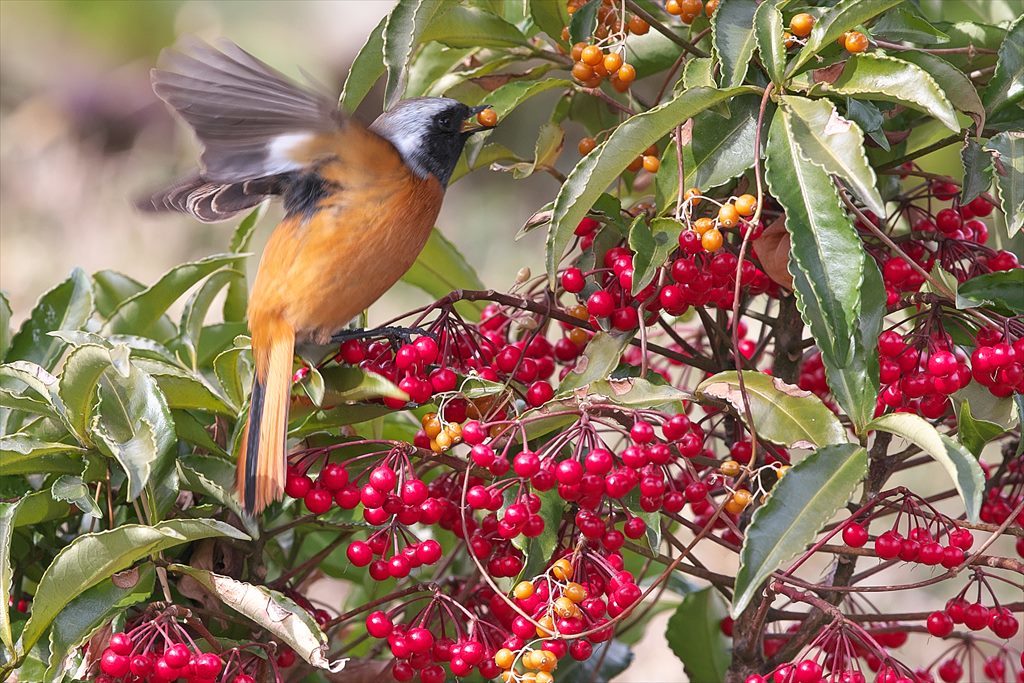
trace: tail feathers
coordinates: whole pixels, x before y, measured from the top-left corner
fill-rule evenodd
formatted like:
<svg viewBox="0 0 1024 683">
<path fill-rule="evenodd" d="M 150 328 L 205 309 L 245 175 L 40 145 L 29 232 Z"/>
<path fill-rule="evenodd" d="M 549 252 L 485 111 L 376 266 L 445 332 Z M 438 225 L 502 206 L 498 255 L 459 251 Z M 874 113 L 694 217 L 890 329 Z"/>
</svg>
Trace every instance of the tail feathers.
<svg viewBox="0 0 1024 683">
<path fill-rule="evenodd" d="M 228 220 L 266 200 L 269 196 L 283 194 L 290 174 L 279 174 L 235 183 L 224 183 L 210 182 L 197 174 L 181 180 L 170 187 L 136 201 L 136 208 L 145 212 L 161 212 L 174 211 L 188 214 L 205 223 L 210 223 Z"/>
<path fill-rule="evenodd" d="M 258 513 L 271 503 L 282 498 L 286 477 L 286 451 L 287 425 L 294 347 L 294 333 L 288 330 L 272 339 L 265 363 L 257 351 L 257 371 L 254 380 L 248 420 L 242 440 L 242 450 L 238 464 L 237 489 L 246 510 L 250 515 Z"/>
</svg>

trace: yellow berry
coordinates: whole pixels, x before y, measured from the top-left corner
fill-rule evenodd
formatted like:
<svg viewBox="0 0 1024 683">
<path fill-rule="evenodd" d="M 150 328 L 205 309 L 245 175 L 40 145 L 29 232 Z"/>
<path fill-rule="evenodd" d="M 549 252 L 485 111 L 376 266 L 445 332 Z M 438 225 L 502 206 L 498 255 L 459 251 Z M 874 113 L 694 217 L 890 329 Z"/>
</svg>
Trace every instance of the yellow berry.
<svg viewBox="0 0 1024 683">
<path fill-rule="evenodd" d="M 554 624 L 553 620 L 550 616 L 546 615 L 538 620 L 538 625 L 536 629 L 537 636 L 541 638 L 546 638 L 552 636 L 554 633 Z"/>
<path fill-rule="evenodd" d="M 656 156 L 646 155 L 642 157 L 642 163 L 644 170 L 650 173 L 656 173 L 660 167 L 660 159 Z"/>
<path fill-rule="evenodd" d="M 527 599 L 533 595 L 535 589 L 534 584 L 530 581 L 522 581 L 515 586 L 513 590 L 514 596 L 518 599 L 523 600 Z"/>
<path fill-rule="evenodd" d="M 699 188 L 694 187 L 687 190 L 683 195 L 684 201 L 690 201 L 691 206 L 696 206 L 700 204 L 702 194 Z"/>
<path fill-rule="evenodd" d="M 509 648 L 503 648 L 495 653 L 494 660 L 497 665 L 503 669 L 509 669 L 513 664 L 515 659 L 515 655 Z"/>
<path fill-rule="evenodd" d="M 749 194 L 743 194 L 735 200 L 734 205 L 737 212 L 740 216 L 747 217 L 751 216 L 755 212 L 756 206 L 756 197 Z"/>
<path fill-rule="evenodd" d="M 814 24 L 814 17 L 807 13 L 801 13 L 794 16 L 790 22 L 790 32 L 794 35 L 801 38 L 807 37 L 810 33 Z"/>
<path fill-rule="evenodd" d="M 580 603 L 587 598 L 587 594 L 586 590 L 581 584 L 574 582 L 569 582 L 563 591 L 563 595 L 571 600 L 575 603 Z"/>
<path fill-rule="evenodd" d="M 611 53 L 603 57 L 603 66 L 609 73 L 617 71 L 623 64 L 623 59 L 620 53 Z"/>
<path fill-rule="evenodd" d="M 436 413 L 428 413 L 423 416 L 421 423 L 424 430 L 428 437 L 432 439 L 442 432 L 442 427 L 441 423 Z"/>
<path fill-rule="evenodd" d="M 551 568 L 551 573 L 557 580 L 568 580 L 572 578 L 573 574 L 573 569 L 571 564 L 566 558 L 561 558 L 554 563 Z"/>
<path fill-rule="evenodd" d="M 451 437 L 445 432 L 440 432 L 434 439 L 438 447 L 443 451 L 447 450 L 453 445 L 453 441 Z"/>
<path fill-rule="evenodd" d="M 718 223 L 720 228 L 732 228 L 737 225 L 740 217 L 736 207 L 731 204 L 725 204 L 720 207 L 718 214 Z"/>
<path fill-rule="evenodd" d="M 718 229 L 714 228 L 704 233 L 701 237 L 701 243 L 704 249 L 709 252 L 714 252 L 719 250 L 722 246 L 724 241 L 721 233 Z"/>
<path fill-rule="evenodd" d="M 715 228 L 714 222 L 711 218 L 703 217 L 696 220 L 693 225 L 694 230 L 700 235 L 702 235 Z"/>
<path fill-rule="evenodd" d="M 740 471 L 740 464 L 734 460 L 726 460 L 719 467 L 720 472 L 726 476 L 733 477 L 737 476 Z"/>
<path fill-rule="evenodd" d="M 571 617 L 576 610 L 575 603 L 564 595 L 556 600 L 553 605 L 553 609 L 560 617 L 567 618 Z"/>
<path fill-rule="evenodd" d="M 751 502 L 752 496 L 750 492 L 744 489 L 738 489 L 733 494 L 725 506 L 725 510 L 732 514 L 738 514 L 744 510 Z"/>
</svg>

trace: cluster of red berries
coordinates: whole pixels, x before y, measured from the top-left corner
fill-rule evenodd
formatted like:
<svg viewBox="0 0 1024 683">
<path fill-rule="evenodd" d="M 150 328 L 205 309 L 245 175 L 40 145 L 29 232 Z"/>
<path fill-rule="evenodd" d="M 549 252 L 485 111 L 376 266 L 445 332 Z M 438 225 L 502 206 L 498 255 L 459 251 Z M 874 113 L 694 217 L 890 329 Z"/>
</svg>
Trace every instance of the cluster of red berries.
<svg viewBox="0 0 1024 683">
<path fill-rule="evenodd" d="M 1010 396 L 1014 393 L 1024 393 L 1024 335 L 1011 342 L 1001 332 L 992 328 L 983 328 L 976 334 L 976 346 L 971 355 L 972 377 L 980 384 L 986 387 L 993 395 L 1001 398 Z"/>
<path fill-rule="evenodd" d="M 940 418 L 951 407 L 948 396 L 970 384 L 972 377 L 966 355 L 952 344 L 947 337 L 916 330 L 903 335 L 893 330 L 881 332 L 878 344 L 880 356 L 880 379 L 882 386 L 876 410 L 879 414 L 887 409 L 916 413 L 930 419 Z"/>
<path fill-rule="evenodd" d="M 944 609 L 933 612 L 928 616 L 926 625 L 929 633 L 936 637 L 945 637 L 952 633 L 954 625 L 963 625 L 974 632 L 987 628 L 999 638 L 1008 639 L 1016 635 L 1020 624 L 1010 611 L 1003 607 L 987 607 L 978 602 L 970 603 L 962 596 L 948 600 Z"/>
</svg>

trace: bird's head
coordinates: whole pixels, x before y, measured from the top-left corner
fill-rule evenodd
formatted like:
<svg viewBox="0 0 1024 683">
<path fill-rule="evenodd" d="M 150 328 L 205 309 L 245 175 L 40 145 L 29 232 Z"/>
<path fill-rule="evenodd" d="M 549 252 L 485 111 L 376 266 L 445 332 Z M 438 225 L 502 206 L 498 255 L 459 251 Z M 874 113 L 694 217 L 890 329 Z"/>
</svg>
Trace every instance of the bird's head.
<svg viewBox="0 0 1024 683">
<path fill-rule="evenodd" d="M 446 187 L 467 139 L 473 134 L 489 128 L 476 122 L 475 115 L 489 107 L 489 105 L 471 107 L 449 98 L 437 97 L 403 100 L 375 120 L 370 129 L 393 144 L 409 167 L 421 178 L 433 174 Z"/>
</svg>

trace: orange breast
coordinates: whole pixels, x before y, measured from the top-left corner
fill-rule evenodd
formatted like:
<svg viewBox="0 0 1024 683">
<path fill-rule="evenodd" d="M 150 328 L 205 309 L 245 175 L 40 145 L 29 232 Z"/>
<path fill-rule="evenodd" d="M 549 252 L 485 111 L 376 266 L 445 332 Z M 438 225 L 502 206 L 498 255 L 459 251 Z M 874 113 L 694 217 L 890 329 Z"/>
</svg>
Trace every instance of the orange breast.
<svg viewBox="0 0 1024 683">
<path fill-rule="evenodd" d="M 375 301 L 409 269 L 424 246 L 437 217 L 444 191 L 435 179 L 420 180 L 401 163 L 386 163 L 387 173 L 378 166 L 360 171 L 339 160 L 323 166 L 319 172 L 342 189 L 322 200 L 312 217 L 293 216 L 276 227 L 261 259 L 250 303 L 250 325 L 255 331 L 264 318 L 279 318 L 291 325 L 298 337 L 322 342 Z"/>
</svg>

